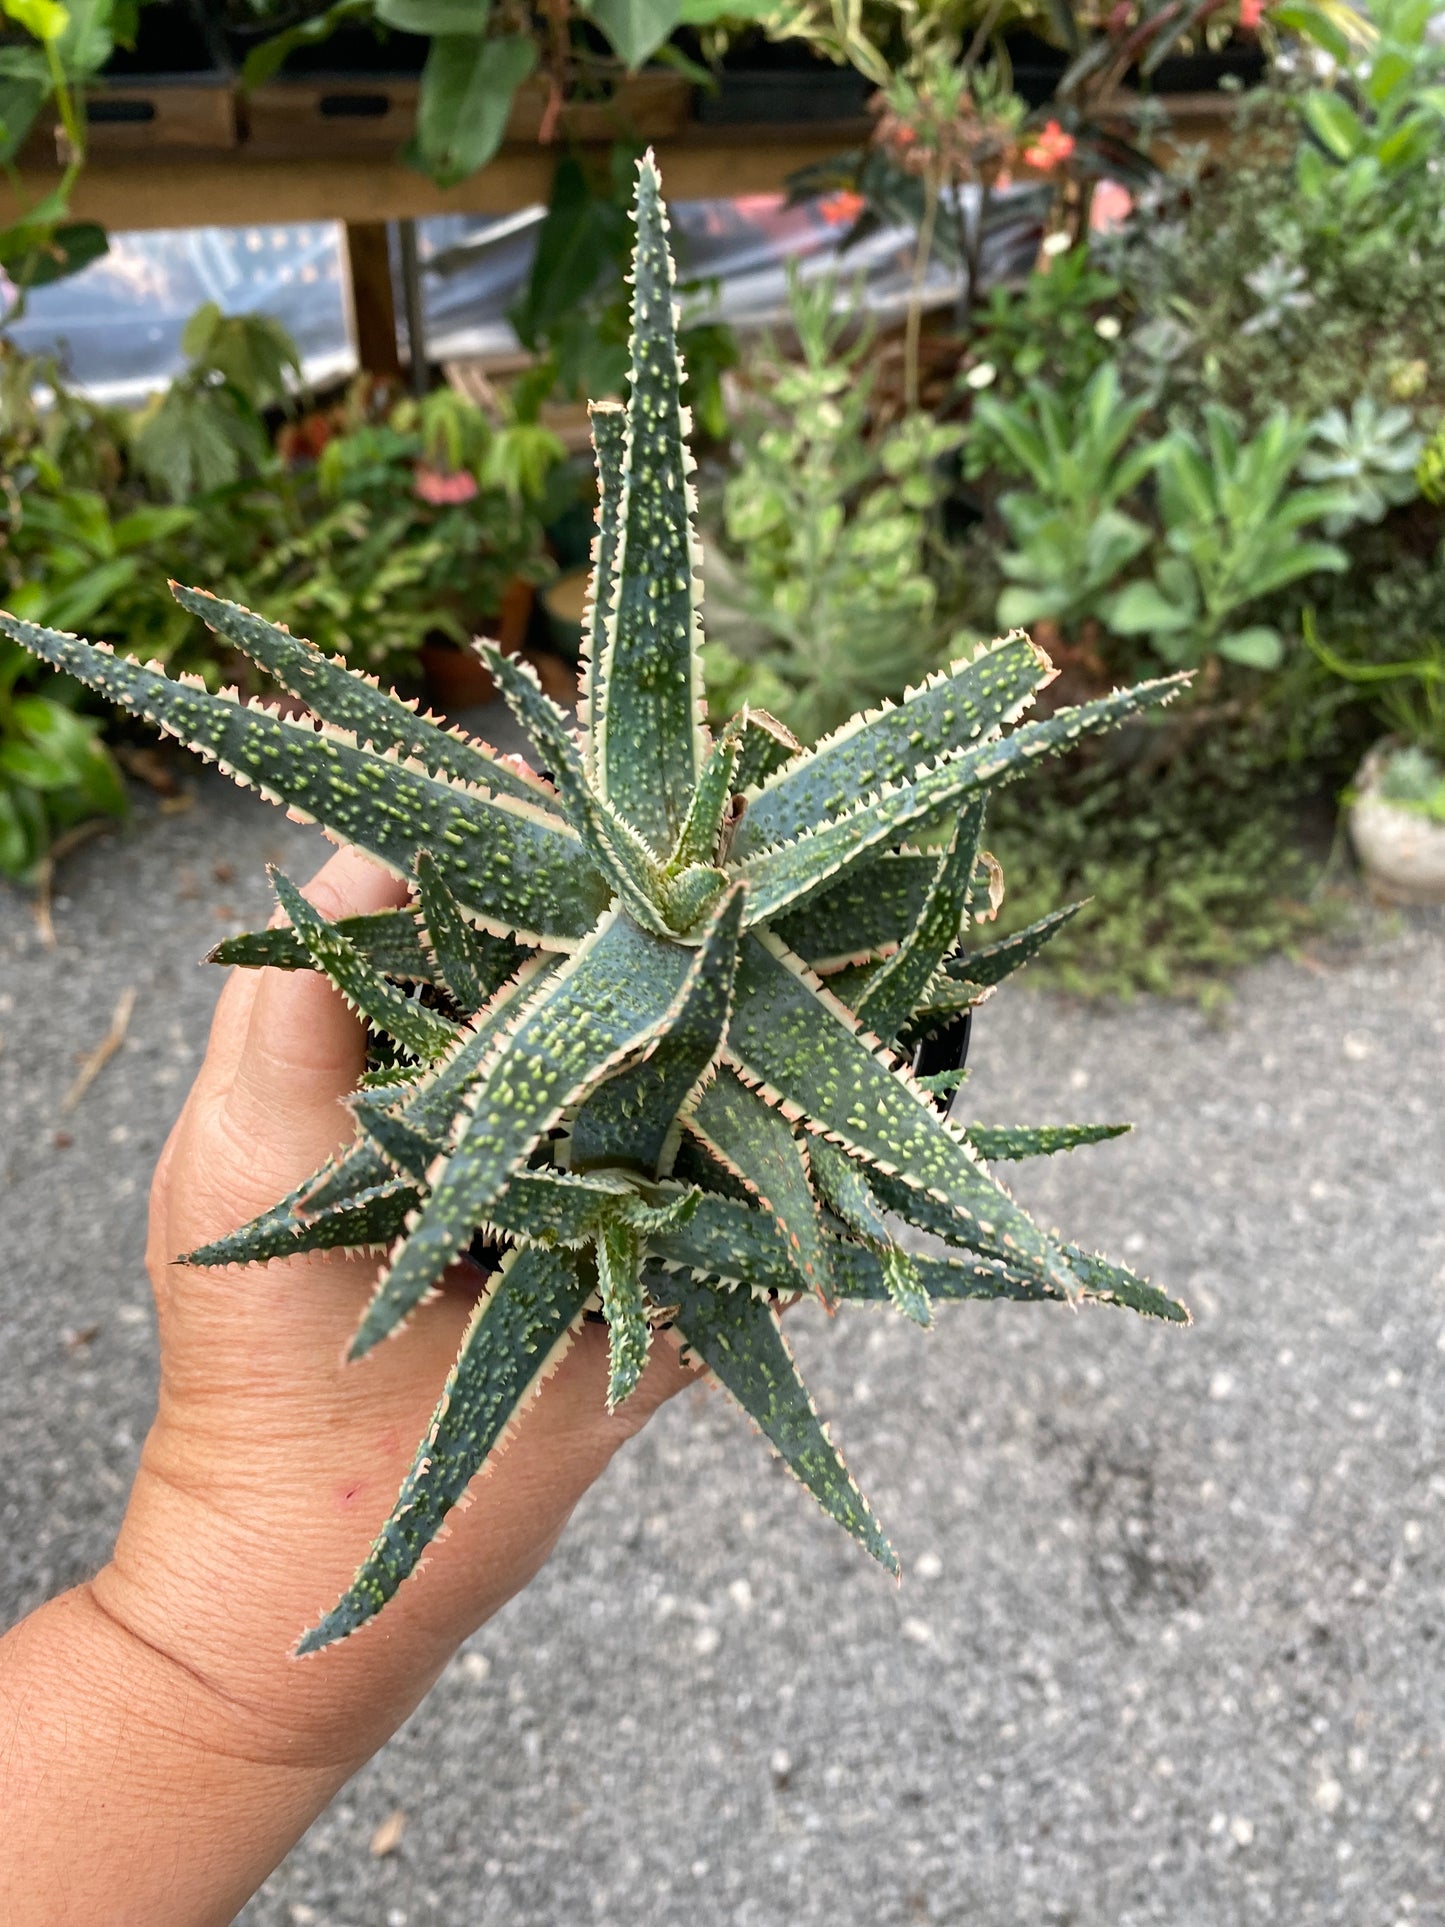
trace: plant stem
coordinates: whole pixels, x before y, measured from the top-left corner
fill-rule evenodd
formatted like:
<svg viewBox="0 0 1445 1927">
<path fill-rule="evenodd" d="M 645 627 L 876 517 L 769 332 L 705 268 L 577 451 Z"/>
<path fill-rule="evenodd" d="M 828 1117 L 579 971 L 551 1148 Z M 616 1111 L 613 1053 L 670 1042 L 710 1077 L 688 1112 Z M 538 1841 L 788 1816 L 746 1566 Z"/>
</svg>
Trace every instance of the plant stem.
<svg viewBox="0 0 1445 1927">
<path fill-rule="evenodd" d="M 935 171 L 931 168 L 924 181 L 924 212 L 919 229 L 907 313 L 905 334 L 904 381 L 905 406 L 910 413 L 916 412 L 920 404 L 920 381 L 919 364 L 923 287 L 931 255 L 939 196 L 939 181 Z"/>
</svg>

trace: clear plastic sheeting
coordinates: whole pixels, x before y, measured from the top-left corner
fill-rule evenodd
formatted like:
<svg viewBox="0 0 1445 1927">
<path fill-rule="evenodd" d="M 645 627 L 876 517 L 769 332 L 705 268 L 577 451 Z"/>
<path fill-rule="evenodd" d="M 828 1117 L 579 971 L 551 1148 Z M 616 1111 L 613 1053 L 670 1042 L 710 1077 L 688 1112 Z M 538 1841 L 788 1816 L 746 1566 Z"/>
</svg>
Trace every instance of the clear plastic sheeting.
<svg viewBox="0 0 1445 1927">
<path fill-rule="evenodd" d="M 344 235 L 335 223 L 112 234 L 110 252 L 78 276 L 33 292 L 24 318 L 8 331 L 18 348 L 55 354 L 73 383 L 104 400 L 133 402 L 167 382 L 182 367 L 181 335 L 187 317 L 208 300 L 228 312 L 262 311 L 282 321 L 298 342 L 309 383 L 320 387 L 356 367 L 346 308 Z M 906 305 L 914 268 L 914 236 L 902 227 L 878 231 L 840 256 L 839 247 L 858 209 L 857 197 L 835 194 L 789 206 L 781 194 L 676 203 L 672 215 L 690 319 L 724 319 L 745 332 L 775 324 L 786 314 L 787 264 L 797 262 L 805 279 L 837 272 L 841 298 L 884 319 L 897 318 Z M 435 360 L 505 353 L 518 345 L 506 317 L 527 282 L 542 208 L 503 217 L 442 216 L 417 224 L 428 354 Z M 980 278 L 987 284 L 1025 274 L 1035 258 L 1046 203 L 1036 189 L 1017 189 L 998 196 L 991 207 Z M 935 262 L 927 273 L 923 292 L 929 307 L 948 306 L 958 295 L 958 276 Z"/>
<path fill-rule="evenodd" d="M 167 383 L 185 365 L 180 339 L 188 317 L 208 301 L 231 313 L 259 311 L 279 317 L 297 341 L 309 381 L 319 386 L 356 366 L 348 322 L 342 230 L 333 222 L 307 224 L 111 233 L 109 252 L 79 274 L 31 292 L 24 317 L 6 331 L 21 351 L 54 354 L 71 382 L 104 401 L 133 404 Z"/>
</svg>

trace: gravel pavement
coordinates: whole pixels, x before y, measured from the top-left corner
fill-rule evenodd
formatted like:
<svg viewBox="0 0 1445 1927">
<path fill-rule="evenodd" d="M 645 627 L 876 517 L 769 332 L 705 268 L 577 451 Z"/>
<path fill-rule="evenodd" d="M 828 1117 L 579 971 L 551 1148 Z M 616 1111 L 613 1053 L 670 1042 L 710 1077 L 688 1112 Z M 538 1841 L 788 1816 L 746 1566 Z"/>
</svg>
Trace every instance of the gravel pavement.
<svg viewBox="0 0 1445 1927">
<path fill-rule="evenodd" d="M 965 1923 L 970 1927 L 1414 1927 L 1445 1922 L 1445 922 L 1422 914 L 1353 954 L 1252 972 L 1222 1026 L 1163 1002 L 1099 1012 L 1011 988 L 976 1024 L 972 1105 L 991 1122 L 1134 1118 L 1135 1136 L 1021 1171 L 1016 1189 L 1048 1220 L 1131 1261 L 1192 1304 L 1196 1325 L 1182 1334 L 1098 1308 L 956 1307 L 926 1336 L 877 1313 L 789 1320 L 809 1380 L 904 1560 L 897 1590 L 792 1485 L 721 1395 L 686 1394 L 611 1468 L 539 1581 L 474 1639 L 394 1743 L 353 1782 L 240 1917 L 247 1927 L 782 1927 Z M 320 839 L 208 774 L 185 813 L 140 818 L 69 862 L 47 953 L 20 898 L 0 890 L 0 1624 L 84 1575 L 107 1555 L 154 1397 L 155 1338 L 141 1260 L 148 1174 L 199 1056 L 219 977 L 194 961 L 220 934 L 266 918 L 265 858 L 307 875 Z M 60 1101 L 127 984 L 137 991 L 126 1044 L 68 1116 Z M 407 1822 L 395 1851 L 373 1858 L 372 1834 L 397 1809 Z"/>
</svg>

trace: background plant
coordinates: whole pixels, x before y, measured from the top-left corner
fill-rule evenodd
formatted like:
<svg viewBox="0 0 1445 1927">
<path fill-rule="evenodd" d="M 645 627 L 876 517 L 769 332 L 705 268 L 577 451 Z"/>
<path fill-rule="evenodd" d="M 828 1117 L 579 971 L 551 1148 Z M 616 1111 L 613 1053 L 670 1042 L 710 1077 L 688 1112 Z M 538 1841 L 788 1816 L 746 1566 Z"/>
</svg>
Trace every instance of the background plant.
<svg viewBox="0 0 1445 1927">
<path fill-rule="evenodd" d="M 947 485 L 941 466 L 961 441 L 961 431 L 915 412 L 881 433 L 870 433 L 872 382 L 867 365 L 870 341 L 835 313 L 836 287 L 826 280 L 809 287 L 793 278 L 789 308 L 800 356 L 768 377 L 760 360 L 757 371 L 767 398 L 739 428 L 737 465 L 723 492 L 723 531 L 737 570 L 736 601 L 758 630 L 742 673 L 714 658 L 713 685 L 729 699 L 771 705 L 809 741 L 859 707 L 901 691 L 939 663 L 947 649 L 930 562 L 936 539 L 936 511 Z"/>
<path fill-rule="evenodd" d="M 1205 409 L 1203 437 L 1179 428 L 1159 448 L 1154 478 L 1164 527 L 1164 551 L 1155 562 L 1152 581 L 1131 583 L 1103 604 L 1104 619 L 1117 634 L 1147 636 L 1154 652 L 1173 667 L 1196 667 L 1215 657 L 1257 669 L 1274 670 L 1283 660 L 1286 639 L 1276 625 L 1244 618 L 1270 595 L 1321 571 L 1343 572 L 1348 559 L 1337 546 L 1305 534 L 1313 525 L 1342 514 L 1352 497 L 1337 486 L 1296 487 L 1292 480 L 1311 431 L 1277 411 L 1251 439 L 1242 439 L 1226 410 L 1212 404 Z"/>
</svg>

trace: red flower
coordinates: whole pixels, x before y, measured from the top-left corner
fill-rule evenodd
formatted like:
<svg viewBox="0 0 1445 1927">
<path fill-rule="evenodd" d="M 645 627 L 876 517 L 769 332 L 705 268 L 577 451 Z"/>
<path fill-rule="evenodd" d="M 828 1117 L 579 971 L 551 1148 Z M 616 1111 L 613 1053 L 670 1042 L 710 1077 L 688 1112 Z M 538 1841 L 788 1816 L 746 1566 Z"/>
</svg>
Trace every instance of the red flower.
<svg viewBox="0 0 1445 1927">
<path fill-rule="evenodd" d="M 1073 136 L 1062 128 L 1058 120 L 1050 120 L 1031 145 L 1024 149 L 1023 158 L 1027 165 L 1041 172 L 1051 171 L 1063 165 L 1074 153 L 1076 144 Z"/>
<path fill-rule="evenodd" d="M 417 498 L 433 506 L 447 506 L 465 503 L 477 495 L 479 487 L 474 476 L 466 470 L 450 472 L 437 469 L 419 462 L 414 469 L 414 492 Z"/>
<path fill-rule="evenodd" d="M 823 198 L 818 205 L 818 213 L 827 224 L 834 226 L 851 225 L 866 206 L 865 196 L 848 190 L 840 190 Z"/>
<path fill-rule="evenodd" d="M 1264 9 L 1263 0 L 1240 0 L 1238 23 L 1242 32 L 1251 33 L 1257 31 Z"/>
</svg>

